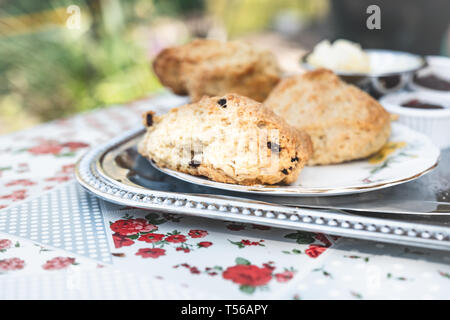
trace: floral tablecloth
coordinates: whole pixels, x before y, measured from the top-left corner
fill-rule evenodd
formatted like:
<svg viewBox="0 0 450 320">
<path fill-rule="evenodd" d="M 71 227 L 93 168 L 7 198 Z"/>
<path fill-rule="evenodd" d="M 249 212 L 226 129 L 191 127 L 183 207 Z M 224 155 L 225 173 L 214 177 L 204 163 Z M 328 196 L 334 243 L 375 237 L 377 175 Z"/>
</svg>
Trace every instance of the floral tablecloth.
<svg viewBox="0 0 450 320">
<path fill-rule="evenodd" d="M 211 220 L 174 214 L 165 214 L 112 204 L 98 199 L 82 190 L 73 179 L 74 164 L 86 150 L 140 124 L 140 114 L 149 108 L 161 112 L 186 100 L 164 93 L 154 97 L 119 106 L 114 106 L 47 123 L 31 129 L 0 137 L 0 298 L 42 298 L 46 299 L 87 298 L 209 299 L 450 299 L 450 254 L 442 252 L 280 229 L 257 225 Z"/>
</svg>

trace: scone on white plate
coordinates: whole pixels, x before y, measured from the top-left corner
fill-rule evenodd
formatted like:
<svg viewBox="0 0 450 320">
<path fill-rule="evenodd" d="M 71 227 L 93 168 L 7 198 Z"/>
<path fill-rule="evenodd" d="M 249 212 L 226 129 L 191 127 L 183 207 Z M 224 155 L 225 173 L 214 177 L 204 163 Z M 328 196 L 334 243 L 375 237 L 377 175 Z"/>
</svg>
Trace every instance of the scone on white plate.
<svg viewBox="0 0 450 320">
<path fill-rule="evenodd" d="M 344 82 L 330 70 L 318 69 L 303 74 L 283 79 L 271 93 L 264 104 L 286 120 L 289 124 L 308 133 L 312 139 L 314 152 L 307 165 L 328 164 L 334 164 L 367 157 L 376 152 L 386 143 L 390 135 L 390 115 L 378 102 L 365 92 L 354 86 Z"/>
<path fill-rule="evenodd" d="M 235 94 L 229 94 L 220 97 L 202 98 L 199 102 L 185 105 L 174 109 L 162 116 L 155 116 L 151 111 L 143 114 L 144 124 L 148 127 L 145 136 L 138 146 L 139 153 L 152 161 L 158 166 L 194 175 L 204 176 L 215 181 L 220 182 L 247 185 L 262 184 L 290 183 L 296 180 L 300 172 L 312 153 L 311 141 L 308 135 L 287 124 L 282 118 L 252 99 Z"/>
</svg>

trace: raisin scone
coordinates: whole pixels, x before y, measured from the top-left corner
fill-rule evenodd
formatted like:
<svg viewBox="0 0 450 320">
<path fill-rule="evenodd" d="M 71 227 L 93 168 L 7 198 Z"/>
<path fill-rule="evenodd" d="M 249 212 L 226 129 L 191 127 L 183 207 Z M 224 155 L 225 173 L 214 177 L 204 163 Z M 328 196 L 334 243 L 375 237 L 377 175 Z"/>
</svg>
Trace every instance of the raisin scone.
<svg viewBox="0 0 450 320">
<path fill-rule="evenodd" d="M 390 135 L 390 120 L 389 113 L 372 97 L 358 88 L 344 82 L 330 70 L 319 69 L 288 78 L 281 81 L 263 104 L 286 120 L 290 124 L 308 133 L 312 139 L 314 152 L 307 165 L 326 164 L 333 164 L 367 157 L 376 152 L 386 143 Z"/>
<path fill-rule="evenodd" d="M 196 103 L 189 104 L 170 110 L 166 115 L 156 116 L 151 111 L 143 114 L 144 124 L 148 127 L 145 136 L 138 146 L 139 153 L 159 166 L 194 175 L 201 175 L 219 182 L 247 185 L 262 184 L 290 183 L 296 180 L 301 170 L 312 153 L 312 143 L 307 134 L 290 126 L 271 111 L 252 99 L 234 94 L 229 94 L 221 97 L 205 97 Z"/>
<path fill-rule="evenodd" d="M 188 94 L 194 102 L 205 96 L 219 96 L 232 92 L 249 97 L 260 102 L 264 100 L 279 81 L 281 71 L 273 54 L 268 51 L 259 50 L 246 43 L 235 41 L 225 42 L 214 40 L 195 40 L 187 44 L 181 46 L 164 49 L 155 59 L 153 63 L 153 69 L 163 85 L 172 89 L 174 93 L 183 95 Z"/>
</svg>

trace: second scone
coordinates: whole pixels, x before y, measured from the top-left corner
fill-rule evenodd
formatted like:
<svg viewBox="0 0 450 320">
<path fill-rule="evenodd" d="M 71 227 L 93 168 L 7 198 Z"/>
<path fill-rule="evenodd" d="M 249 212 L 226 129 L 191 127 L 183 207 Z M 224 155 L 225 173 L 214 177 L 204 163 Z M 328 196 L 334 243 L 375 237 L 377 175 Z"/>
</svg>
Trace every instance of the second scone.
<svg viewBox="0 0 450 320">
<path fill-rule="evenodd" d="M 308 133 L 313 141 L 314 154 L 307 164 L 311 165 L 322 164 L 333 164 L 367 157 L 380 149 L 387 141 L 390 135 L 390 118 L 388 112 L 373 98 L 358 88 L 344 82 L 330 70 L 320 69 L 283 79 L 272 92 L 263 104 L 268 107 L 284 118 L 288 123 Z"/>
<path fill-rule="evenodd" d="M 262 102 L 273 88 L 279 82 L 280 69 L 274 56 L 271 52 L 258 49 L 244 42 L 234 41 L 227 42 L 214 40 L 199 39 L 181 46 L 164 49 L 155 59 L 153 63 L 153 69 L 163 85 L 169 87 L 177 94 L 188 94 L 194 102 L 200 100 L 204 95 L 211 96 L 219 96 L 232 92 L 249 97 L 255 100 Z"/>
<path fill-rule="evenodd" d="M 290 126 L 281 118 L 252 99 L 234 94 L 229 94 L 221 97 L 203 98 L 198 102 L 173 109 L 163 116 L 154 116 L 152 112 L 144 114 L 144 121 L 148 128 L 145 136 L 138 148 L 140 154 L 155 162 L 159 166 L 191 174 L 205 176 L 215 181 L 245 185 L 287 183 L 295 181 L 312 152 L 311 142 L 308 135 Z"/>
</svg>

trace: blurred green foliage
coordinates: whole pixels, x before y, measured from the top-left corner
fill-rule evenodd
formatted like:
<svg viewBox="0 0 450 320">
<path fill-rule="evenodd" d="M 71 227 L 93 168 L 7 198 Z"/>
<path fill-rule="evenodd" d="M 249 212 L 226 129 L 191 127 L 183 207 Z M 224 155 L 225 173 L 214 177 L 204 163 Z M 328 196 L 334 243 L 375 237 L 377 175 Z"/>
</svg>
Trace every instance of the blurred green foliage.
<svg viewBox="0 0 450 320">
<path fill-rule="evenodd" d="M 191 12 L 199 12 L 205 9 L 205 0 L 188 0 L 190 1 L 182 0 L 153 0 L 153 3 L 156 10 L 160 15 L 174 16 L 177 17 L 181 15 L 185 15 Z"/>
<path fill-rule="evenodd" d="M 274 16 L 279 12 L 285 10 L 302 17 L 315 18 L 322 16 L 326 13 L 329 4 L 327 0 L 237 0 L 215 0 L 207 2 L 208 8 L 217 18 L 221 18 L 226 26 L 227 32 L 230 37 L 238 36 L 244 33 L 252 32 L 256 32 L 269 27 Z"/>
<path fill-rule="evenodd" d="M 2 5 L 2 18 L 6 11 L 16 28 L 20 23 L 20 15 L 35 13 L 32 20 L 39 20 L 39 12 L 47 12 L 75 4 L 79 5 L 82 11 L 81 16 L 84 30 L 70 30 L 64 25 L 47 25 L 45 20 L 41 25 L 37 23 L 31 28 L 24 27 L 24 32 L 17 34 L 14 30 L 2 29 L 0 40 L 0 72 L 7 77 L 0 84 L 0 115 L 4 117 L 15 116 L 23 111 L 40 121 L 53 119 L 106 104 L 126 102 L 143 96 L 159 88 L 159 84 L 151 72 L 145 48 L 136 44 L 130 34 L 135 25 L 131 23 L 124 29 L 128 19 L 137 20 L 130 14 L 131 10 L 120 10 L 111 13 L 121 16 L 109 16 L 109 21 L 117 21 L 116 25 L 106 26 L 102 18 L 102 9 L 99 1 L 61 1 L 12 1 Z M 129 1 L 126 6 L 132 6 L 134 1 Z"/>
<path fill-rule="evenodd" d="M 224 26 L 231 37 L 267 28 L 276 9 L 287 7 L 299 9 L 307 12 L 317 10 L 317 3 L 323 3 L 327 0 L 283 0 L 277 1 L 265 0 L 80 0 L 0 0 L 0 133 L 16 130 L 30 125 L 106 105 L 127 102 L 145 96 L 161 87 L 151 70 L 151 58 L 165 43 L 150 37 L 154 23 L 163 17 L 169 17 L 174 25 L 192 17 L 200 17 L 206 14 L 213 17 Z M 76 30 L 68 28 L 66 23 L 70 14 L 65 10 L 72 5 L 77 5 L 81 10 L 81 28 Z M 169 28 L 158 37 L 170 37 L 176 32 Z M 180 41 L 188 41 L 189 31 L 187 36 L 177 36 Z M 196 36 L 195 32 L 190 32 L 191 36 Z"/>
</svg>

